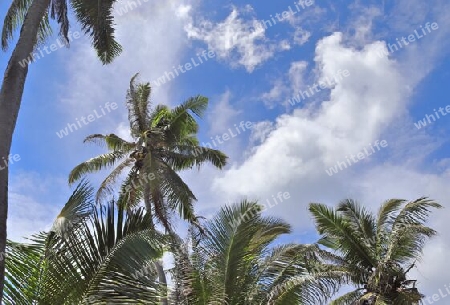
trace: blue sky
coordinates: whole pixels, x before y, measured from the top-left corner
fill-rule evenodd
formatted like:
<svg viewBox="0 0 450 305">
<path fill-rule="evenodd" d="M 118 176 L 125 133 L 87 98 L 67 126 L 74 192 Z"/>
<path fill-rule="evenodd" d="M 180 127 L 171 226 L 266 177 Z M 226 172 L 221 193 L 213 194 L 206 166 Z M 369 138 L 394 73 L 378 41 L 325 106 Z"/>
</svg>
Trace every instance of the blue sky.
<svg viewBox="0 0 450 305">
<path fill-rule="evenodd" d="M 254 127 L 216 147 L 230 155 L 229 164 L 223 172 L 207 167 L 182 174 L 199 199 L 196 208 L 198 213 L 209 216 L 223 204 L 237 201 L 244 197 L 263 200 L 281 192 L 289 192 L 292 197 L 265 212 L 284 218 L 294 226 L 294 233 L 286 241 L 312 242 L 316 236 L 306 207 L 309 202 L 322 202 L 332 205 L 347 197 L 354 198 L 375 210 L 383 200 L 390 198 L 414 199 L 421 196 L 430 196 L 446 206 L 450 193 L 447 183 L 450 171 L 449 144 L 446 135 L 450 129 L 450 114 L 418 129 L 414 124 L 441 107 L 450 106 L 449 67 L 450 4 L 444 0 L 427 1 L 411 0 L 385 1 L 306 1 L 299 11 L 293 1 L 228 1 L 219 5 L 199 0 L 167 1 L 140 1 L 133 10 L 125 0 L 116 3 L 117 38 L 125 50 L 111 65 L 101 66 L 86 36 L 71 41 L 70 48 L 58 49 L 31 64 L 11 153 L 20 155 L 21 160 L 11 165 L 9 237 L 16 240 L 49 227 L 72 190 L 67 184 L 67 175 L 75 165 L 101 152 L 100 148 L 83 144 L 83 138 L 92 133 L 115 133 L 126 137 L 128 125 L 124 102 L 129 79 L 139 71 L 141 81 L 155 81 L 180 64 L 184 66 L 204 51 L 211 51 L 215 56 L 160 86 L 154 86 L 152 101 L 173 106 L 193 95 L 201 94 L 211 98 L 208 114 L 201 123 L 201 140 L 209 143 L 211 137 L 222 136 L 241 122 L 251 122 Z M 450 282 L 450 278 L 441 272 L 449 267 L 444 255 L 450 251 L 450 235 L 445 223 L 450 213 L 447 209 L 433 215 L 431 224 L 441 233 L 426 248 L 423 262 L 415 273 L 426 294 L 433 294 Z M 107 103 L 117 103 L 118 108 L 61 139 L 55 134 L 71 123 L 100 109 Z M 325 171 L 377 142 L 387 141 L 387 146 L 329 176 Z M 292 106 L 287 100 L 327 79 L 338 79 Z M 266 28 L 256 26 L 290 8 L 297 12 Z M 409 35 L 414 35 L 414 41 L 385 56 L 380 56 L 392 44 Z M 4 71 L 10 52 L 0 56 L 0 68 Z M 78 23 L 72 21 L 71 32 L 80 31 Z M 95 185 L 102 178 L 102 174 L 90 178 Z M 55 35 L 44 44 L 48 47 L 57 40 Z M 1 3 L 0 12 L 4 15 L 7 8 Z M 348 70 L 347 77 L 337 76 Z"/>
</svg>

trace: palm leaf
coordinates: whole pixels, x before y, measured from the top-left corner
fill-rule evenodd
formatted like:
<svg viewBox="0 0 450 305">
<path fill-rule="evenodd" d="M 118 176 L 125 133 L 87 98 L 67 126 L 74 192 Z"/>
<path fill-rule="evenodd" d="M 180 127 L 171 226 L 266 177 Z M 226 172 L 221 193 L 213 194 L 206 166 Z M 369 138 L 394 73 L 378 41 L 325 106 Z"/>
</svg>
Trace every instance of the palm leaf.
<svg viewBox="0 0 450 305">
<path fill-rule="evenodd" d="M 200 167 L 202 165 L 206 162 L 210 162 L 214 166 L 221 169 L 226 165 L 227 156 L 223 153 L 221 151 L 212 149 L 205 147 L 197 146 L 177 145 L 175 151 L 165 151 L 164 156 L 165 162 L 169 164 L 175 171 L 191 168 L 194 166 Z"/>
<path fill-rule="evenodd" d="M 127 92 L 126 103 L 128 110 L 128 117 L 130 125 L 130 129 L 133 137 L 137 138 L 143 135 L 147 129 L 149 124 L 149 98 L 151 93 L 151 89 L 149 84 L 141 84 L 137 83 L 138 74 L 136 74 L 131 79 L 129 88 Z"/>
<path fill-rule="evenodd" d="M 121 151 L 125 153 L 126 153 L 130 152 L 136 148 L 136 144 L 124 140 L 114 134 L 105 135 L 99 134 L 95 134 L 88 136 L 84 141 L 84 143 L 90 143 L 88 142 L 95 143 L 101 145 L 106 145 L 106 146 L 109 150 L 116 151 Z"/>
<path fill-rule="evenodd" d="M 110 62 L 121 53 L 122 49 L 119 43 L 115 40 L 113 22 L 113 6 L 116 1 L 114 0 L 99 0 L 95 1 L 77 0 L 71 0 L 71 5 L 75 12 L 76 18 L 80 22 L 85 33 L 91 36 L 93 45 L 97 52 L 98 56 L 104 64 L 112 63 Z"/>
<path fill-rule="evenodd" d="M 55 220 L 51 230 L 60 236 L 66 236 L 72 228 L 77 226 L 81 222 L 92 213 L 93 205 L 92 199 L 93 189 L 86 181 L 82 181 L 77 187 Z"/>
<path fill-rule="evenodd" d="M 112 194 L 113 192 L 111 185 L 114 184 L 120 175 L 127 167 L 131 167 L 134 163 L 134 159 L 130 158 L 127 158 L 116 167 L 105 179 L 101 184 L 96 194 L 96 202 L 98 203 L 108 195 Z"/>
<path fill-rule="evenodd" d="M 351 305 L 355 304 L 355 302 L 361 299 L 364 294 L 364 289 L 360 288 L 356 289 L 343 295 L 333 300 L 330 304 L 331 305 Z"/>
<path fill-rule="evenodd" d="M 44 256 L 46 239 L 46 235 L 39 235 L 34 237 L 32 243 L 28 244 L 23 244 L 7 241 L 7 252 L 5 276 L 5 285 L 4 290 L 3 303 L 7 305 L 27 305 L 39 299 L 40 279 L 40 268 L 42 265 L 42 257 Z"/>
<path fill-rule="evenodd" d="M 343 252 L 350 261 L 360 261 L 364 266 L 369 267 L 376 265 L 376 263 L 373 258 L 368 247 L 362 242 L 362 238 L 357 235 L 350 224 L 333 210 L 322 204 L 311 203 L 308 210 L 313 214 L 319 234 L 332 237 L 338 241 L 337 245 L 338 249 L 335 249 Z"/>
<path fill-rule="evenodd" d="M 90 159 L 82 163 L 77 166 L 70 172 L 69 177 L 69 184 L 71 184 L 78 180 L 82 178 L 85 174 L 95 172 L 112 166 L 116 163 L 121 159 L 124 158 L 124 153 L 117 151 L 109 153 L 103 154 L 96 157 Z"/>
</svg>

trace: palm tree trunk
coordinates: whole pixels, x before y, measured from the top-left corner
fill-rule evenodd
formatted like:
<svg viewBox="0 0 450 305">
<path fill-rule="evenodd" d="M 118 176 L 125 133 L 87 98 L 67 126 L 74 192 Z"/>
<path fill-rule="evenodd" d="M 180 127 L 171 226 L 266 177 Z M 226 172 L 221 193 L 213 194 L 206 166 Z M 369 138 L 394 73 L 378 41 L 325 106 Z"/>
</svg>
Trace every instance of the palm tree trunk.
<svg viewBox="0 0 450 305">
<path fill-rule="evenodd" d="M 19 111 L 28 69 L 28 64 L 23 67 L 18 63 L 30 56 L 36 44 L 39 25 L 49 6 L 50 0 L 34 0 L 31 5 L 26 16 L 21 30 L 19 39 L 9 61 L 5 72 L 0 94 L 0 160 L 7 160 L 10 152 L 12 138 L 16 123 Z M 8 193 L 8 168 L 0 170 L 0 253 L 5 253 L 7 233 Z M 0 302 L 1 304 L 3 293 L 5 264 L 3 259 L 0 262 Z"/>
<path fill-rule="evenodd" d="M 168 300 L 167 296 L 168 292 L 167 285 L 167 281 L 165 273 L 163 267 L 163 261 L 161 260 L 159 260 L 155 262 L 155 266 L 157 270 L 158 275 L 159 283 L 163 290 L 163 295 L 160 300 L 162 305 L 168 305 Z"/>
<path fill-rule="evenodd" d="M 161 297 L 161 305 L 168 305 L 167 292 L 168 294 L 167 283 L 167 279 L 163 268 L 163 264 L 162 260 L 159 260 L 154 263 L 155 265 L 156 271 L 157 269 L 159 283 L 163 290 L 164 296 Z M 152 207 L 150 199 L 150 189 L 148 185 L 146 185 L 144 189 L 144 203 L 146 207 L 147 213 L 151 213 L 151 207 Z M 151 225 L 155 230 L 154 224 L 152 219 L 151 221 Z"/>
</svg>

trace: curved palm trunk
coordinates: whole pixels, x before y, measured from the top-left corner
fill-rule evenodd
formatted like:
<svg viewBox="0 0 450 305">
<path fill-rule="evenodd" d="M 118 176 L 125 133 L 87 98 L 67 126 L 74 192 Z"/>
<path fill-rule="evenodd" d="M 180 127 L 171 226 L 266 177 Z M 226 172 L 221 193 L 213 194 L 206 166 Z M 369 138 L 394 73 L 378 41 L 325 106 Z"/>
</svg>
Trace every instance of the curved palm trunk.
<svg viewBox="0 0 450 305">
<path fill-rule="evenodd" d="M 22 66 L 18 63 L 27 58 L 33 50 L 37 40 L 37 36 L 39 25 L 49 5 L 50 0 L 34 0 L 29 9 L 22 26 L 19 39 L 8 63 L 4 76 L 0 94 L 0 160 L 7 159 L 10 152 L 12 138 L 16 123 L 20 107 L 26 77 L 28 70 L 28 65 Z M 4 253 L 6 245 L 7 231 L 8 193 L 8 168 L 0 170 L 0 253 Z M 0 260 L 0 304 L 3 296 L 4 276 L 4 260 Z"/>
</svg>

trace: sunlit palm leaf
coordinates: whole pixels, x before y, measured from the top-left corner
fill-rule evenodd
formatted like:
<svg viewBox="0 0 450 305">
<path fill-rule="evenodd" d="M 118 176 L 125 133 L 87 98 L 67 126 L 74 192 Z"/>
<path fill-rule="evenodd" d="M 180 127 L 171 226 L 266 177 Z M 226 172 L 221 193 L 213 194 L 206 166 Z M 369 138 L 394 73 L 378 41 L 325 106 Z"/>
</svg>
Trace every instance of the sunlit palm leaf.
<svg viewBox="0 0 450 305">
<path fill-rule="evenodd" d="M 82 181 L 77 187 L 60 213 L 57 217 L 52 227 L 52 231 L 61 236 L 65 236 L 75 227 L 87 217 L 92 213 L 93 207 L 93 201 L 92 199 L 93 189 L 86 181 Z"/>
</svg>

